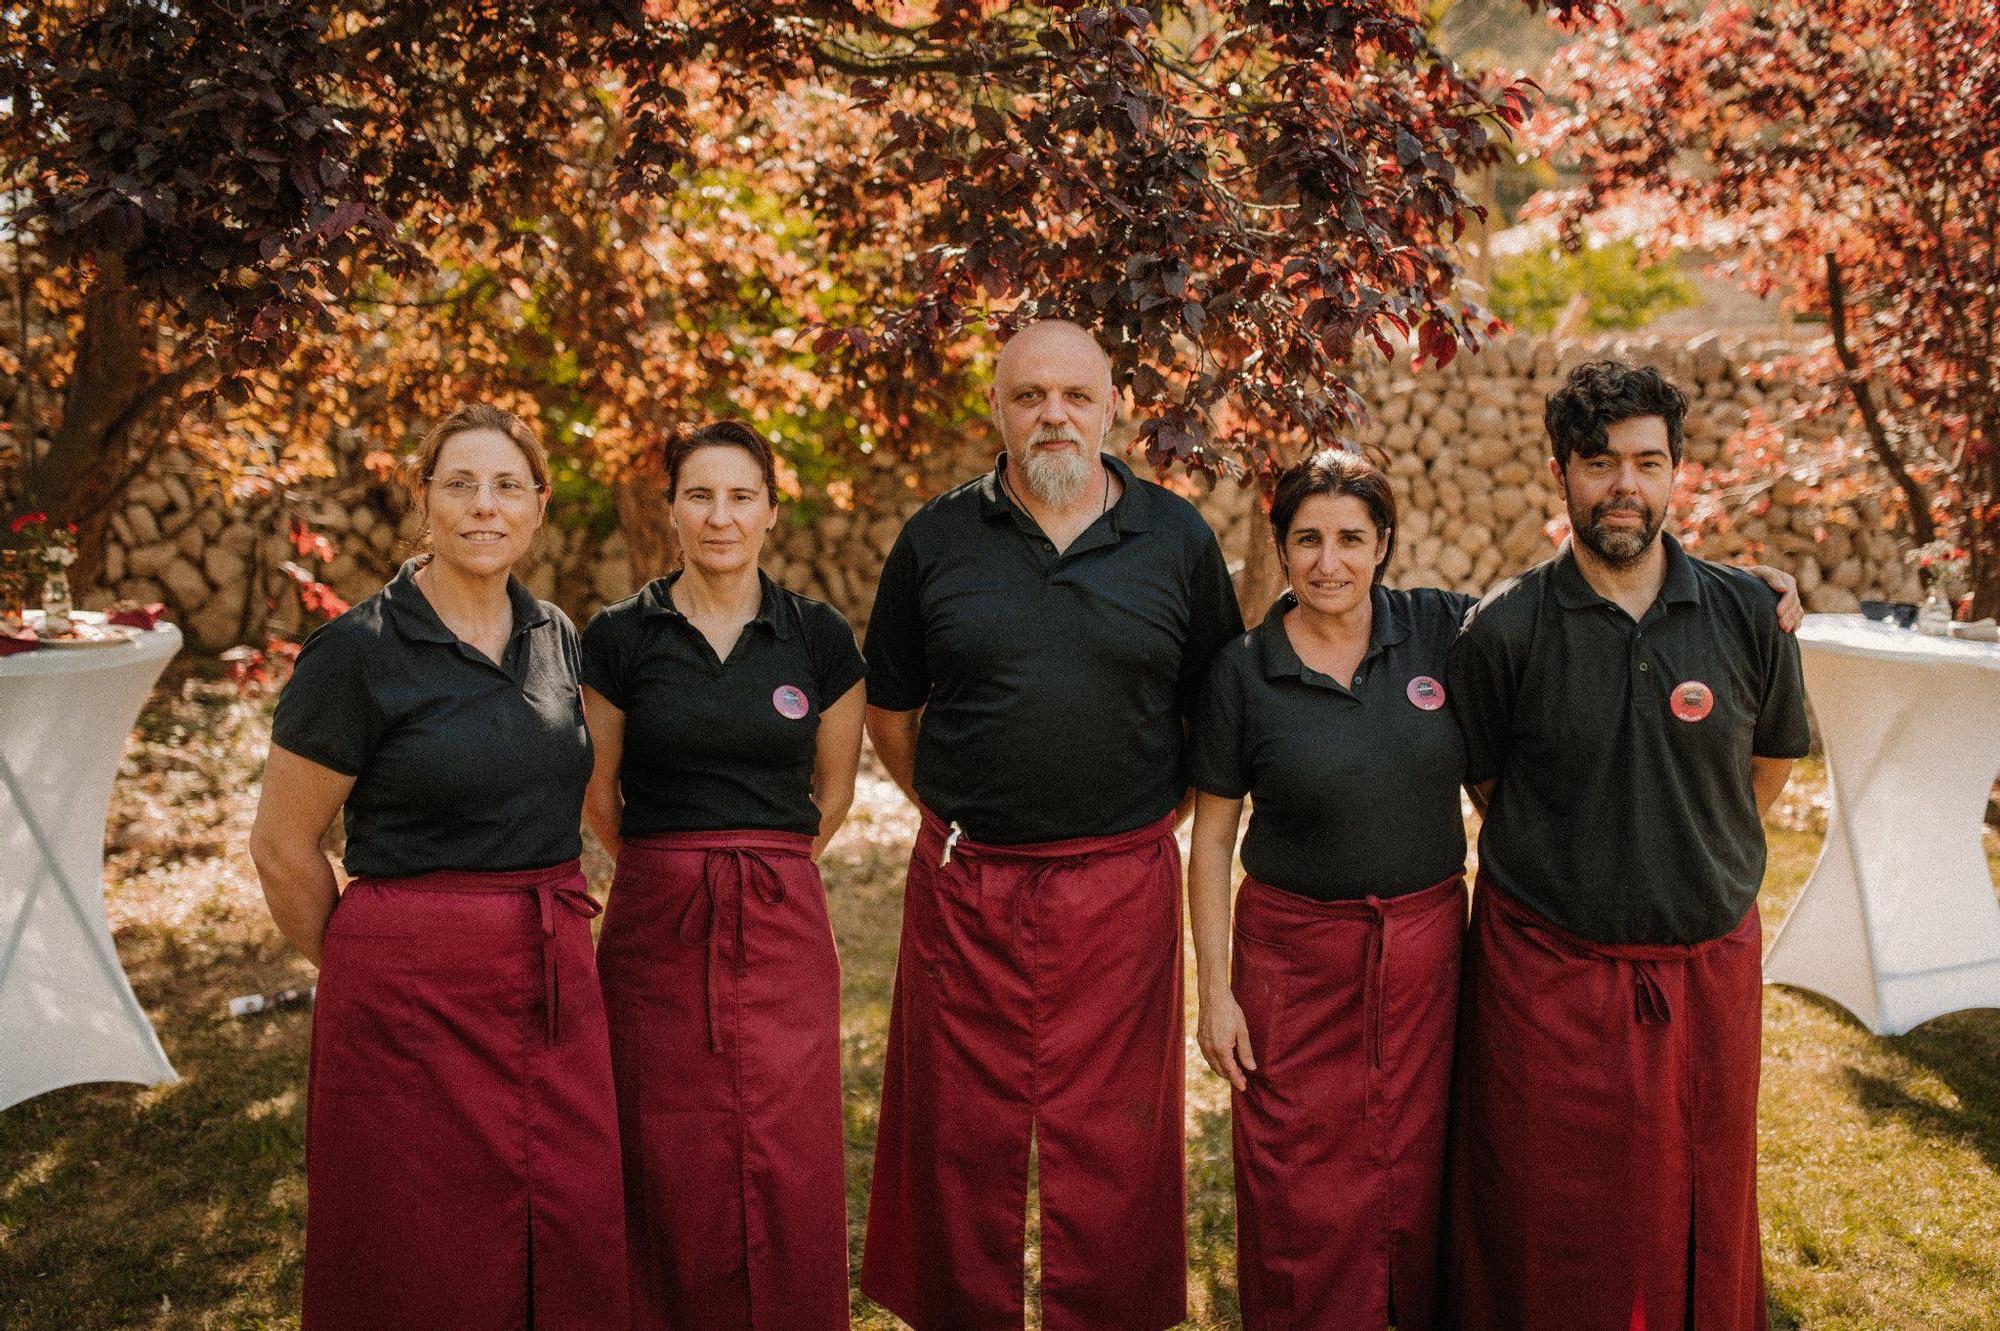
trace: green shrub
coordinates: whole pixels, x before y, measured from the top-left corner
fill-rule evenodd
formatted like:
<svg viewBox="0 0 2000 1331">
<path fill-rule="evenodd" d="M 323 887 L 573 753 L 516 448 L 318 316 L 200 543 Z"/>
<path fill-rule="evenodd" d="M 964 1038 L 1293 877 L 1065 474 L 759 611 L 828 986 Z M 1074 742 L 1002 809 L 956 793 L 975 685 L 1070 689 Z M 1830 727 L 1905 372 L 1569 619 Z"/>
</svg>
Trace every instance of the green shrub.
<svg viewBox="0 0 2000 1331">
<path fill-rule="evenodd" d="M 1590 301 L 1585 330 L 1603 331 L 1639 328 L 1661 314 L 1694 303 L 1695 291 L 1670 264 L 1643 264 L 1631 242 L 1619 241 L 1569 254 L 1557 249 L 1514 256 L 1497 265 L 1489 295 L 1493 312 L 1520 331 L 1549 333 L 1574 296 L 1582 292 Z"/>
</svg>

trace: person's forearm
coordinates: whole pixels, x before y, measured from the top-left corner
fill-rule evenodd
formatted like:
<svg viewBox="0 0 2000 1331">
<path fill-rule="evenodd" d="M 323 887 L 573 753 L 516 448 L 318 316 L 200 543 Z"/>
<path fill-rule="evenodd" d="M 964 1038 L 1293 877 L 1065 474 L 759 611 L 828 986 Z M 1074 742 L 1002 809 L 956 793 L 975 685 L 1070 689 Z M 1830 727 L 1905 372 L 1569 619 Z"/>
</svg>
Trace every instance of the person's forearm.
<svg viewBox="0 0 2000 1331">
<path fill-rule="evenodd" d="M 819 831 L 813 842 L 812 855 L 816 859 L 837 833 L 851 809 L 853 796 L 853 782 L 848 781 L 845 796 L 836 791 L 814 791 L 815 806 L 820 810 Z"/>
<path fill-rule="evenodd" d="M 1229 866 L 1230 850 L 1198 843 L 1191 845 L 1188 887 L 1191 931 L 1195 950 L 1199 991 L 1209 992 L 1218 986 L 1227 988 L 1229 981 L 1230 947 L 1230 905 Z"/>
<path fill-rule="evenodd" d="M 1766 816 L 1788 783 L 1793 764 L 1790 760 L 1775 760 L 1754 758 L 1752 777 L 1753 791 L 1760 820 Z"/>
<path fill-rule="evenodd" d="M 914 785 L 914 770 L 921 711 L 895 712 L 870 706 L 866 712 L 865 727 L 869 740 L 885 770 L 912 803 L 918 803 Z"/>
<path fill-rule="evenodd" d="M 316 849 L 287 851 L 253 847 L 253 857 L 267 904 L 282 935 L 310 961 L 316 965 L 320 963 L 326 927 L 338 899 L 337 881 L 328 859 Z"/>
<path fill-rule="evenodd" d="M 620 853 L 621 845 L 619 831 L 622 820 L 622 793 L 614 785 L 607 788 L 594 782 L 587 788 L 583 808 L 585 821 L 608 855 L 615 861 Z"/>
</svg>

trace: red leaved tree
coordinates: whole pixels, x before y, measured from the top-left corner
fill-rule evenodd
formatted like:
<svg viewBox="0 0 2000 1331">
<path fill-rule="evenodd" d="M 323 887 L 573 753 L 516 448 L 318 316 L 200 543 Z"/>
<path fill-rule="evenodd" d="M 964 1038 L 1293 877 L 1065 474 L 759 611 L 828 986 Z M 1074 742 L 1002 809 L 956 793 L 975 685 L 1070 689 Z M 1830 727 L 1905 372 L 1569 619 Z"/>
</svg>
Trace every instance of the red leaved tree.
<svg viewBox="0 0 2000 1331">
<path fill-rule="evenodd" d="M 428 244 L 457 228 L 505 230 L 506 220 L 549 187 L 552 155 L 575 111 L 565 91 L 612 80 L 648 104 L 620 152 L 621 189 L 649 188 L 664 179 L 684 140 L 675 91 L 658 76 L 689 51 L 690 33 L 664 24 L 631 28 L 635 8 L 621 3 L 424 5 L 195 0 L 172 6 L 125 0 L 53 0 L 12 10 L 0 23 L 0 155 L 12 277 L 13 434 L 20 444 L 22 479 L 42 504 L 91 528 L 130 478 L 196 407 L 214 397 L 248 408 L 260 391 L 254 373 L 292 363 L 307 335 L 334 331 L 344 296 L 373 274 L 412 275 L 429 267 Z M 266 386 L 261 435 L 284 439 L 313 413 Z"/>
<path fill-rule="evenodd" d="M 1661 249 L 1692 241 L 1716 252 L 1758 294 L 1781 292 L 1797 313 L 1825 322 L 1827 336 L 1799 368 L 1822 392 L 1821 406 L 1859 423 L 1836 440 L 1894 484 L 1917 543 L 1944 536 L 1969 553 L 1975 614 L 2000 613 L 2000 114 L 2000 4 L 1993 0 L 1799 0 L 1705 4 L 1674 0 L 1646 27 L 1598 27 L 1565 54 L 1565 78 L 1551 93 L 1569 108 L 1537 125 L 1549 147 L 1583 174 L 1581 188 L 1550 201 L 1572 220 L 1619 204 L 1643 202 L 1655 220 L 1644 239 Z M 1799 459 L 1818 471 L 1826 457 Z"/>
<path fill-rule="evenodd" d="M 1438 363 L 1483 334 L 1482 317 L 1455 297 L 1452 241 L 1478 207 L 1461 186 L 1527 113 L 1529 88 L 1466 75 L 1432 44 L 1416 0 L 1007 5 L 960 0 L 437 4 L 55 0 L 0 21 L 0 161 L 7 168 L 20 385 L 11 412 L 41 501 L 89 524 L 152 451 L 205 414 L 220 449 L 249 434 L 297 444 L 328 424 L 351 423 L 353 342 L 422 327 L 404 384 L 433 359 L 453 383 L 497 380 L 566 397 L 561 409 L 614 465 L 657 413 L 652 398 L 702 392 L 741 369 L 726 316 L 772 294 L 792 302 L 771 329 L 792 334 L 781 362 L 895 448 L 965 405 L 958 365 L 982 317 L 1067 314 L 1102 330 L 1155 462 L 1268 475 L 1284 451 L 1337 433 L 1358 407 L 1340 372 L 1356 349 L 1407 337 Z M 840 297 L 815 301 L 781 270 L 798 257 L 739 245 L 673 269 L 644 243 L 701 225 L 668 197 L 693 185 L 731 189 L 730 173 L 783 182 Z M 787 390 L 762 371 L 737 378 L 726 397 Z"/>
</svg>

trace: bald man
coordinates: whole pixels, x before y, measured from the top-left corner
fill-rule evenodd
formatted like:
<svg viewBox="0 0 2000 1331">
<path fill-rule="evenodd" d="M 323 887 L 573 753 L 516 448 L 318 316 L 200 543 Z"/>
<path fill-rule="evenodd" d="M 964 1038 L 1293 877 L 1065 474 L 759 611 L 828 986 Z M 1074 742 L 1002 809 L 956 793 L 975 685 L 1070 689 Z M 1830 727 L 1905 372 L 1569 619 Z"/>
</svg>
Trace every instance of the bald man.
<svg viewBox="0 0 2000 1331">
<path fill-rule="evenodd" d="M 1004 448 L 992 471 L 936 498 L 908 520 L 883 569 L 866 641 L 869 735 L 889 772 L 923 812 L 908 875 L 861 1289 L 921 1331 L 1023 1327 L 1023 1225 L 1031 1152 L 1039 1175 L 1043 1327 L 1155 1331 L 1185 1317 L 1181 965 L 1176 812 L 1186 796 L 1183 731 L 1211 655 L 1243 629 L 1216 537 L 1192 506 L 1100 451 L 1117 406 L 1108 359 L 1085 329 L 1053 320 L 1026 326 L 1004 346 L 990 401 Z"/>
</svg>

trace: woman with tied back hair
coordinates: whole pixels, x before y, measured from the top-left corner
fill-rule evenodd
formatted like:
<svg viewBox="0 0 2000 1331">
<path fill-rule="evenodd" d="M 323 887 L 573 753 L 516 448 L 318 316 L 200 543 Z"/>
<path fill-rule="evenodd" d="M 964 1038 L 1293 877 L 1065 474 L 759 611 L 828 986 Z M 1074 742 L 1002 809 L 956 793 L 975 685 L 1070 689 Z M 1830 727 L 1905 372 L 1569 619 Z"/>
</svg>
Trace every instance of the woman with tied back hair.
<svg viewBox="0 0 2000 1331">
<path fill-rule="evenodd" d="M 774 459 L 767 443 L 743 424 L 725 420 L 672 440 L 666 450 L 667 491 L 683 567 L 592 617 L 583 637 L 585 700 L 597 753 L 585 814 L 618 861 L 599 950 L 623 1137 L 634 1329 L 815 1331 L 848 1326 L 845 1194 L 839 1048 L 839 966 L 815 858 L 843 821 L 852 800 L 862 727 L 864 666 L 848 624 L 832 607 L 781 588 L 758 569 L 759 550 L 778 518 Z"/>
<path fill-rule="evenodd" d="M 1246 1328 L 1432 1328 L 1445 1125 L 1461 944 L 1466 916 L 1465 843 L 1459 796 L 1466 755 L 1442 685 L 1447 649 L 1474 597 L 1432 589 L 1397 591 L 1379 585 L 1396 540 L 1396 503 L 1384 474 L 1356 453 L 1327 450 L 1287 470 L 1276 483 L 1271 524 L 1289 587 L 1261 624 L 1217 654 L 1197 714 L 1190 773 L 1197 792 L 1188 889 L 1199 976 L 1199 1045 L 1208 1064 L 1232 1084 L 1240 1305 Z M 1236 897 L 1232 985 L 1229 870 L 1245 795 L 1254 802 L 1243 854 L 1246 876 Z"/>
<path fill-rule="evenodd" d="M 626 1282 L 616 1118 L 606 1029 L 588 923 L 598 912 L 580 868 L 579 816 L 592 759 L 579 690 L 580 646 L 561 610 L 536 600 L 510 575 L 541 523 L 548 496 L 548 459 L 531 426 L 509 412 L 480 404 L 459 409 L 429 431 L 412 472 L 429 546 L 382 589 L 312 635 L 280 700 L 250 848 L 277 926 L 320 969 L 308 1086 L 308 1213 L 302 1326 L 307 1330 L 591 1331 L 625 1324 Z M 318 844 L 336 812 L 345 814 L 347 888 L 342 892 Z"/>
</svg>

